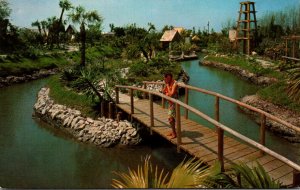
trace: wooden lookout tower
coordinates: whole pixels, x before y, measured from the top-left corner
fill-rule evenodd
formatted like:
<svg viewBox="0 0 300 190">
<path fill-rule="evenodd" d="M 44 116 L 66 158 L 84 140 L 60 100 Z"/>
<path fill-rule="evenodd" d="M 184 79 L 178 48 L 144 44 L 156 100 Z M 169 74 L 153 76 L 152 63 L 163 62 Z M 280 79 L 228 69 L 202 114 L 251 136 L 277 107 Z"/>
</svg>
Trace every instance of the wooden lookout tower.
<svg viewBox="0 0 300 190">
<path fill-rule="evenodd" d="M 255 2 L 247 1 L 245 2 L 240 2 L 240 8 L 239 15 L 237 23 L 236 39 L 235 44 L 236 47 L 239 51 L 240 45 L 241 43 L 243 48 L 243 53 L 246 54 L 250 55 L 251 51 L 255 47 L 256 43 L 257 29 L 257 24 L 255 6 Z"/>
</svg>

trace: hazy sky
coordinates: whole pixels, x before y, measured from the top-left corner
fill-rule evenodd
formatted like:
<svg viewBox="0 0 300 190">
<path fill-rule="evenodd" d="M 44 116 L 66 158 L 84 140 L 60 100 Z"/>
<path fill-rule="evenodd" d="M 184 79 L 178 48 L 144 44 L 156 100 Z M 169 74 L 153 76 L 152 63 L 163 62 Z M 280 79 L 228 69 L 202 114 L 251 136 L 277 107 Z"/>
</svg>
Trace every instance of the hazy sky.
<svg viewBox="0 0 300 190">
<path fill-rule="evenodd" d="M 104 31 L 109 31 L 109 24 L 113 23 L 117 26 L 123 26 L 127 24 L 134 23 L 143 27 L 149 22 L 153 23 L 157 29 L 161 29 L 165 25 L 181 26 L 190 29 L 194 26 L 197 30 L 199 27 L 202 31 L 209 20 L 211 28 L 212 26 L 218 32 L 229 19 L 237 19 L 241 0 L 70 0 L 74 6 L 81 4 L 88 10 L 96 10 L 101 14 L 104 19 L 103 27 Z M 30 27 L 32 21 L 45 19 L 51 16 L 59 16 L 61 10 L 58 5 L 59 0 L 8 0 L 12 9 L 11 19 L 13 24 L 24 27 Z M 255 0 L 258 19 L 263 13 L 276 10 L 282 10 L 287 7 L 294 6 L 299 6 L 300 0 Z"/>
</svg>

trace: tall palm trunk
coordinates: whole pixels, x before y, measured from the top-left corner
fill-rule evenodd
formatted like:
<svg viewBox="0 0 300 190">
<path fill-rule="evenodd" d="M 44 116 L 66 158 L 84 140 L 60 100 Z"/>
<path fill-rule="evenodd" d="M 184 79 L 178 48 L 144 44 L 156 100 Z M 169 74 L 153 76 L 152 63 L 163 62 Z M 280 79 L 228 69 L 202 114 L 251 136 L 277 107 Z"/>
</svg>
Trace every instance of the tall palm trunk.
<svg viewBox="0 0 300 190">
<path fill-rule="evenodd" d="M 86 41 L 86 35 L 85 26 L 83 22 L 80 27 L 81 44 L 81 66 L 83 66 L 84 68 L 85 64 L 85 57 Z"/>
<path fill-rule="evenodd" d="M 65 10 L 63 7 L 62 10 L 59 20 L 60 25 L 62 22 L 63 15 Z"/>
</svg>

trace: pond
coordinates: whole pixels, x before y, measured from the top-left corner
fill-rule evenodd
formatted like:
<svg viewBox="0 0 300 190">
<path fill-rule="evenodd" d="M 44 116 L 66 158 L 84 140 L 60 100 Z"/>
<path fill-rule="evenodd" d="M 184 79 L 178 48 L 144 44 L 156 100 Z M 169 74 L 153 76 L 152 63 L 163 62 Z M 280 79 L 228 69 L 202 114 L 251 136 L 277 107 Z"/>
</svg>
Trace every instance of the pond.
<svg viewBox="0 0 300 190">
<path fill-rule="evenodd" d="M 59 130 L 54 130 L 51 126 L 32 118 L 33 106 L 36 100 L 37 93 L 41 87 L 45 85 L 47 79 L 43 79 L 35 81 L 16 85 L 0 89 L 0 150 L 1 154 L 0 159 L 0 187 L 11 188 L 111 188 L 111 180 L 117 176 L 111 171 L 127 171 L 129 167 L 136 168 L 142 157 L 147 155 L 151 155 L 152 163 L 168 170 L 172 169 L 180 163 L 184 158 L 185 154 L 177 154 L 176 149 L 174 146 L 157 136 L 148 137 L 141 145 L 134 147 L 99 148 L 94 146 L 78 143 L 67 136 Z"/>
</svg>

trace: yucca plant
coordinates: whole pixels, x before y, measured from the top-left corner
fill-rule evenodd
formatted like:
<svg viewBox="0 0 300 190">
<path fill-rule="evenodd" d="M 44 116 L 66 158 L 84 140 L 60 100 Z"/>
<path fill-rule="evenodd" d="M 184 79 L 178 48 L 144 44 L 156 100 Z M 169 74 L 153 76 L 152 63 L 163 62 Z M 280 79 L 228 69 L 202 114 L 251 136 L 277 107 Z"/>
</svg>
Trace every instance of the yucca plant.
<svg viewBox="0 0 300 190">
<path fill-rule="evenodd" d="M 115 188 L 195 188 L 200 187 L 204 184 L 209 184 L 205 181 L 209 178 L 207 177 L 220 173 L 220 166 L 218 163 L 210 167 L 204 165 L 202 161 L 200 161 L 195 158 L 185 161 L 181 162 L 173 171 L 169 177 L 169 172 L 164 172 L 164 170 L 159 171 L 157 166 L 153 167 L 150 161 L 150 156 L 147 156 L 144 160 L 143 166 L 138 165 L 137 171 L 129 169 L 129 173 L 123 173 L 113 172 L 121 178 L 120 180 L 114 179 L 112 181 L 112 186 Z"/>
<path fill-rule="evenodd" d="M 231 168 L 231 169 L 224 173 L 221 173 L 215 176 L 211 176 L 209 180 L 214 188 L 253 188 L 263 189 L 278 188 L 282 187 L 281 183 L 271 178 L 269 175 L 259 163 L 256 163 L 257 166 L 255 166 L 252 168 L 243 163 L 244 164 L 233 164 Z"/>
<path fill-rule="evenodd" d="M 291 98 L 300 103 L 300 63 L 296 63 L 298 64 L 293 64 L 293 66 L 287 70 L 289 74 L 288 81 L 288 86 L 287 88 L 288 94 Z"/>
</svg>

